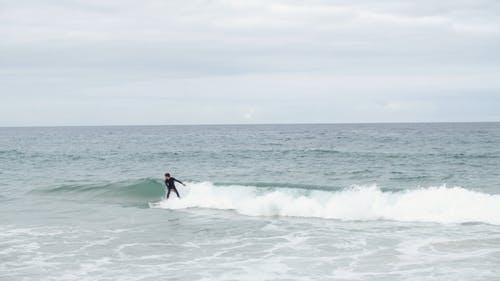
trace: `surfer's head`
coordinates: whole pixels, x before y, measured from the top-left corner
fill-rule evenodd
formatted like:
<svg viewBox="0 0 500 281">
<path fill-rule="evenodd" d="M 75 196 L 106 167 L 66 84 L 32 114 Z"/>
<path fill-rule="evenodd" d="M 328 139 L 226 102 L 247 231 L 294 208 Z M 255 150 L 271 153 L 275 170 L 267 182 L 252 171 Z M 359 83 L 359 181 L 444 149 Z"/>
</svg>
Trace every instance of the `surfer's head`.
<svg viewBox="0 0 500 281">
<path fill-rule="evenodd" d="M 165 173 L 165 177 L 168 178 L 170 178 L 170 174 L 169 173 Z"/>
</svg>

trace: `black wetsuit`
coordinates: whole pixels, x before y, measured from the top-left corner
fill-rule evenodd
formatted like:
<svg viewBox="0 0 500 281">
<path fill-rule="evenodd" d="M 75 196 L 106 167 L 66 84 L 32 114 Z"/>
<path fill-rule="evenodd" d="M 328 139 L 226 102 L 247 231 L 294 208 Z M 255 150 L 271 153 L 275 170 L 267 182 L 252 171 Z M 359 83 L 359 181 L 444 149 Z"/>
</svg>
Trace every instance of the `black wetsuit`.
<svg viewBox="0 0 500 281">
<path fill-rule="evenodd" d="M 179 199 L 180 198 L 179 194 L 175 186 L 175 181 L 179 182 L 179 183 L 183 184 L 182 182 L 172 177 L 171 177 L 167 180 L 165 180 L 165 183 L 168 189 L 167 195 L 167 199 L 168 199 L 171 191 L 172 189 L 176 194 Z"/>
</svg>

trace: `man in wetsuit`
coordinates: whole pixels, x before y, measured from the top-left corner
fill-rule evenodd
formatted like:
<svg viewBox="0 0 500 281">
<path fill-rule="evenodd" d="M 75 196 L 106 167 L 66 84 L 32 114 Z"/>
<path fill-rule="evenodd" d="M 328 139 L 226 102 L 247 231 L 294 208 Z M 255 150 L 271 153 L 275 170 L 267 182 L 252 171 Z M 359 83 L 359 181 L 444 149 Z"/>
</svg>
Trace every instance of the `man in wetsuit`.
<svg viewBox="0 0 500 281">
<path fill-rule="evenodd" d="M 184 186 L 185 186 L 185 184 L 178 180 L 172 177 L 171 177 L 169 173 L 165 173 L 165 183 L 168 189 L 167 196 L 166 196 L 168 200 L 171 191 L 173 190 L 176 194 L 178 198 L 180 198 L 179 194 L 175 186 L 175 181 L 179 182 L 180 183 Z"/>
</svg>

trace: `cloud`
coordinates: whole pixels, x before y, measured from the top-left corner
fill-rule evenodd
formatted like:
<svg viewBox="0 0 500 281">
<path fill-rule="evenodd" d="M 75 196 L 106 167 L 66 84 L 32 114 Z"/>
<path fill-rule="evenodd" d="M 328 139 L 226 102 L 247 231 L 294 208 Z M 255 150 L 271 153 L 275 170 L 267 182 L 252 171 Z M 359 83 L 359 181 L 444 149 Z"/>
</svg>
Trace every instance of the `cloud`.
<svg viewBox="0 0 500 281">
<path fill-rule="evenodd" d="M 500 106 L 500 35 L 500 3 L 491 0 L 429 1 L 323 1 L 319 0 L 243 1 L 212 0 L 164 1 L 88 1 L 68 0 L 40 1 L 0 1 L 0 111 L 0 125 L 31 124 L 54 124 L 63 120 L 69 124 L 163 123 L 300 122 L 332 122 L 465 120 L 497 120 L 496 111 L 482 103 L 476 102 L 478 95 L 492 97 L 488 103 Z M 452 108 L 459 102 L 446 97 L 459 95 L 473 106 L 465 116 Z M 186 109 L 162 114 L 151 113 L 151 109 L 170 104 Z M 408 113 L 426 109 L 432 116 L 424 118 Z M 139 113 L 134 117 L 125 116 L 130 111 Z"/>
</svg>

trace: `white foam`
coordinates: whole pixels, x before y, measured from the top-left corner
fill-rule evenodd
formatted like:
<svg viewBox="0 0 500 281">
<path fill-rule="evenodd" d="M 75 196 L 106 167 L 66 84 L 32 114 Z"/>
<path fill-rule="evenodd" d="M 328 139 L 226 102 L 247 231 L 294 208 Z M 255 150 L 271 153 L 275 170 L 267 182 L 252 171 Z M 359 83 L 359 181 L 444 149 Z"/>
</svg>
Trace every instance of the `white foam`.
<svg viewBox="0 0 500 281">
<path fill-rule="evenodd" d="M 384 192 L 375 186 L 355 187 L 340 191 L 313 191 L 281 188 L 272 190 L 248 186 L 217 186 L 208 182 L 190 184 L 187 188 L 183 188 L 183 200 L 166 200 L 152 206 L 169 209 L 202 208 L 233 210 L 241 214 L 253 216 L 280 216 L 313 217 L 346 220 L 375 220 L 384 219 L 388 220 L 451 223 L 478 222 L 500 225 L 500 195 L 492 195 L 457 187 L 449 188 L 445 186 L 424 188 L 399 192 Z"/>
</svg>

